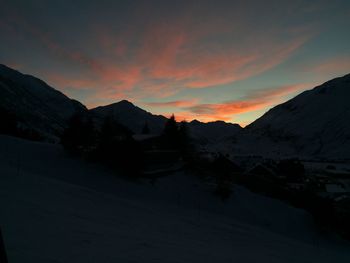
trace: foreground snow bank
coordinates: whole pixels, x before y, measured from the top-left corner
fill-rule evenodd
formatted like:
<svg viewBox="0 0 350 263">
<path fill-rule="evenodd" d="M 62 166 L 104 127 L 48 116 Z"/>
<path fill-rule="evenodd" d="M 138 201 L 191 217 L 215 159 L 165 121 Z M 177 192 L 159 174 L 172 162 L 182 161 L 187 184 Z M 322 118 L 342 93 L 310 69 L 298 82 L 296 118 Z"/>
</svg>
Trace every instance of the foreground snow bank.
<svg viewBox="0 0 350 263">
<path fill-rule="evenodd" d="M 306 212 L 288 206 L 284 203 L 254 194 L 241 187 L 236 187 L 234 194 L 228 202 L 224 204 L 215 197 L 195 178 L 187 174 L 177 173 L 161 179 L 153 185 L 147 182 L 131 182 L 118 178 L 106 169 L 68 157 L 59 146 L 32 142 L 4 136 L 0 136 L 0 223 L 8 252 L 9 262 L 159 262 L 350 262 L 350 247 L 346 242 L 323 237 L 314 229 L 312 221 Z"/>
</svg>

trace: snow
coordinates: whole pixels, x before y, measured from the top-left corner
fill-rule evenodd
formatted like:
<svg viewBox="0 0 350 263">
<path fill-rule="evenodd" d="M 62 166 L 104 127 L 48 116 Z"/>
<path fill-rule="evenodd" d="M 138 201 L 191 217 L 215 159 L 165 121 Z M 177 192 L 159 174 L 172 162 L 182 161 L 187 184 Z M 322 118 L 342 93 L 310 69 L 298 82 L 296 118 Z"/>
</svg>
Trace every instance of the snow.
<svg viewBox="0 0 350 263">
<path fill-rule="evenodd" d="M 326 189 L 326 192 L 331 193 L 347 193 L 347 192 L 343 186 L 338 184 L 327 184 L 325 185 Z"/>
<path fill-rule="evenodd" d="M 70 99 L 62 93 L 52 88 L 43 81 L 32 76 L 23 74 L 17 71 L 0 64 L 0 106 L 5 109 L 16 115 L 17 119 L 23 127 L 33 129 L 40 133 L 45 138 L 58 141 L 57 134 L 62 132 L 67 125 L 69 118 L 76 113 L 85 111 L 87 109 L 81 103 Z"/>
<path fill-rule="evenodd" d="M 302 156 L 321 157 L 336 159 L 350 159 L 350 127 L 349 123 L 350 115 L 350 106 L 349 102 L 350 92 L 350 74 L 341 77 L 331 80 L 311 90 L 305 91 L 294 98 L 269 110 L 268 112 L 248 126 L 246 129 L 265 138 L 271 138 L 278 145 L 283 144 L 289 144 L 290 148 L 294 149 L 296 155 Z M 269 151 L 272 146 L 267 144 L 265 148 Z M 285 155 L 284 147 L 280 152 Z"/>
<path fill-rule="evenodd" d="M 304 211 L 289 206 L 282 202 L 255 194 L 241 187 L 235 187 L 233 196 L 225 203 L 209 192 L 208 187 L 192 175 L 179 172 L 157 180 L 153 186 L 146 180 L 127 180 L 117 176 L 107 169 L 94 164 L 88 164 L 66 155 L 60 146 L 26 141 L 6 136 L 0 136 L 0 205 L 1 209 L 0 222 L 10 262 L 181 262 L 349 262 L 350 258 L 349 244 L 336 237 L 321 235 L 313 225 L 311 217 Z"/>
<path fill-rule="evenodd" d="M 219 141 L 237 134 L 243 130 L 238 124 L 227 123 L 223 121 L 217 121 L 205 123 L 197 121 L 198 120 L 194 120 L 188 123 L 188 131 L 190 136 L 199 144 L 205 145 L 210 144 L 215 144 Z"/>
<path fill-rule="evenodd" d="M 130 102 L 122 99 L 122 101 L 108 105 L 104 106 L 100 106 L 96 108 L 91 109 L 90 111 L 94 116 L 102 122 L 102 119 L 108 116 L 112 116 L 114 119 L 128 128 L 136 134 L 139 134 L 142 130 L 146 122 L 152 134 L 160 134 L 163 129 L 167 119 L 163 116 L 159 115 L 154 115 L 136 106 Z"/>
</svg>

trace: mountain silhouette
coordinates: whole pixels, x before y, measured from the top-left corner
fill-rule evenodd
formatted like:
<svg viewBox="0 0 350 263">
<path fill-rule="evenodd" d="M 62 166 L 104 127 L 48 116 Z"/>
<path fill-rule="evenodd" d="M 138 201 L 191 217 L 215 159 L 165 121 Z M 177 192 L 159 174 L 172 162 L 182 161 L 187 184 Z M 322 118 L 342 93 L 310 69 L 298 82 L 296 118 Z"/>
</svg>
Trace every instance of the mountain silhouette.
<svg viewBox="0 0 350 263">
<path fill-rule="evenodd" d="M 261 117 L 246 127 L 246 129 L 261 136 L 269 138 L 278 143 L 285 143 L 289 144 L 296 154 L 308 156 L 318 156 L 329 157 L 350 158 L 350 74 L 326 82 L 325 83 L 310 90 L 303 92 L 294 98 L 271 109 Z"/>
<path fill-rule="evenodd" d="M 243 129 L 239 125 L 220 121 L 205 123 L 195 120 L 188 123 L 190 136 L 195 139 L 198 144 L 207 145 L 208 149 L 236 154 L 251 154 L 284 156 L 288 155 L 331 158 L 350 158 L 350 74 L 333 79 L 311 90 L 303 92 L 294 98 L 271 109 L 261 117 Z M 106 117 L 111 117 L 116 121 L 128 128 L 136 134 L 140 134 L 147 123 L 150 134 L 161 134 L 168 118 L 161 115 L 155 115 L 125 100 L 108 105 L 97 107 L 88 111 L 84 105 L 77 101 L 69 98 L 65 95 L 51 87 L 43 81 L 32 76 L 23 74 L 4 65 L 0 65 L 0 108 L 15 115 L 21 127 L 35 130 L 51 141 L 58 141 L 59 136 L 67 126 L 68 121 L 75 113 L 90 112 L 97 124 L 101 124 Z"/>
<path fill-rule="evenodd" d="M 24 129 L 29 129 L 34 130 L 44 137 L 57 140 L 57 136 L 59 136 L 67 126 L 67 121 L 76 113 L 86 111 L 86 107 L 78 101 L 70 99 L 62 93 L 51 87 L 43 81 L 33 76 L 23 74 L 4 65 L 0 65 L 0 107 L 5 110 L 16 116 L 20 126 Z"/>
<path fill-rule="evenodd" d="M 122 101 L 108 105 L 95 108 L 90 110 L 94 117 L 98 119 L 102 120 L 106 117 L 112 117 L 116 121 L 122 124 L 128 128 L 136 134 L 140 134 L 146 122 L 148 126 L 151 133 L 160 134 L 164 127 L 167 118 L 163 116 L 159 115 L 155 115 L 140 108 L 136 106 L 130 102 L 126 100 L 122 100 Z"/>
</svg>

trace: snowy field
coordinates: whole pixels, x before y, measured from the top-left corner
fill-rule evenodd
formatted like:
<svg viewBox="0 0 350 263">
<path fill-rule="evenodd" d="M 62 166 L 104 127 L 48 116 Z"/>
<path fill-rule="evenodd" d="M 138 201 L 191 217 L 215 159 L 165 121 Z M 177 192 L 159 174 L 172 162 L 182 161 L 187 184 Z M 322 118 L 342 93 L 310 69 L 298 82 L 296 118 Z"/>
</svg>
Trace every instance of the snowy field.
<svg viewBox="0 0 350 263">
<path fill-rule="evenodd" d="M 93 164 L 88 164 L 68 156 L 63 151 L 60 146 L 26 141 L 0 135 L 0 222 L 10 263 L 25 262 L 85 263 L 92 262 L 159 262 L 163 263 L 172 262 L 307 262 L 350 262 L 350 244 L 334 236 L 321 234 L 313 224 L 312 218 L 306 212 L 289 206 L 281 202 L 252 193 L 241 187 L 236 187 L 234 193 L 228 202 L 223 203 L 193 176 L 180 172 L 168 176 L 159 180 L 154 184 L 144 181 L 131 182 L 116 176 L 106 169 Z"/>
</svg>

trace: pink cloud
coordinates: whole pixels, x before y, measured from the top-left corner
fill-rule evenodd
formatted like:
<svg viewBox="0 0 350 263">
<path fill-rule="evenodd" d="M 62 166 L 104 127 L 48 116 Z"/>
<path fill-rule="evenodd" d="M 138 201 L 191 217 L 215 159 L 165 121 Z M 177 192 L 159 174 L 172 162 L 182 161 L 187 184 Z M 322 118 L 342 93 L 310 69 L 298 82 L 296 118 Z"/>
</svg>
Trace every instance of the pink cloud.
<svg viewBox="0 0 350 263">
<path fill-rule="evenodd" d="M 169 96 L 183 89 L 190 88 L 204 88 L 231 83 L 235 81 L 245 79 L 263 72 L 272 68 L 285 60 L 308 40 L 309 36 L 302 35 L 287 42 L 276 41 L 273 37 L 259 40 L 261 44 L 253 49 L 244 50 L 229 46 L 224 49 L 219 45 L 203 45 L 199 42 L 202 37 L 214 33 L 201 30 L 197 34 L 191 32 L 186 24 L 181 22 L 172 24 L 158 24 L 154 23 L 140 35 L 140 44 L 137 49 L 133 51 L 129 59 L 127 57 L 130 53 L 123 36 L 114 36 L 104 32 L 98 36 L 99 42 L 112 56 L 108 59 L 101 58 L 95 59 L 81 52 L 68 52 L 45 35 L 35 32 L 51 51 L 64 55 L 69 59 L 88 68 L 94 76 L 94 80 L 89 83 L 101 89 L 105 87 L 115 89 L 119 91 L 128 91 L 128 95 L 134 99 L 138 99 L 144 96 L 163 97 Z M 228 33 L 229 30 L 222 30 Z"/>
<path fill-rule="evenodd" d="M 168 107 L 190 107 L 196 105 L 196 104 L 198 101 L 197 99 L 193 99 L 191 100 L 181 100 L 162 102 L 154 102 L 146 103 L 147 106 L 156 107 L 161 107 L 159 108 Z"/>
<path fill-rule="evenodd" d="M 142 31 L 138 28 L 130 26 L 117 33 L 103 25 L 90 29 L 95 35 L 84 50 L 77 50 L 64 45 L 48 32 L 36 27 L 19 15 L 13 15 L 10 22 L 22 27 L 24 31 L 32 36 L 52 54 L 63 60 L 76 74 L 63 74 L 59 76 L 55 73 L 47 74 L 51 82 L 62 89 L 66 87 L 80 89 L 85 87 L 93 88 L 97 90 L 94 96 L 105 96 L 112 101 L 118 98 L 122 93 L 129 99 L 138 100 L 144 97 L 152 97 L 157 98 L 170 96 L 184 89 L 195 89 L 215 87 L 251 77 L 273 68 L 287 59 L 310 38 L 310 34 L 306 32 L 291 33 L 290 39 L 282 41 L 273 30 L 248 37 L 250 42 L 254 41 L 254 45 L 244 46 L 245 40 L 237 39 L 237 31 L 244 31 L 244 27 L 237 21 L 228 21 L 224 18 L 205 21 L 201 24 L 194 23 L 193 16 L 189 15 L 166 21 L 159 19 L 155 19 L 144 25 Z M 218 36 L 232 40 L 227 43 L 219 41 Z M 207 41 L 211 37 L 215 41 Z M 248 107 L 242 104 L 242 108 Z"/>
<path fill-rule="evenodd" d="M 189 107 L 182 109 L 187 111 L 181 111 L 180 115 L 186 116 L 190 119 L 198 119 L 203 121 L 207 121 L 222 120 L 228 121 L 232 120 L 234 115 L 248 112 L 260 110 L 273 105 L 281 102 L 282 97 L 295 92 L 300 91 L 311 85 L 307 84 L 296 84 L 294 85 L 290 85 L 274 88 L 259 90 L 252 92 L 248 94 L 244 97 L 238 100 L 234 100 L 221 103 L 205 104 L 199 104 Z"/>
</svg>

